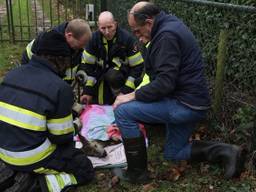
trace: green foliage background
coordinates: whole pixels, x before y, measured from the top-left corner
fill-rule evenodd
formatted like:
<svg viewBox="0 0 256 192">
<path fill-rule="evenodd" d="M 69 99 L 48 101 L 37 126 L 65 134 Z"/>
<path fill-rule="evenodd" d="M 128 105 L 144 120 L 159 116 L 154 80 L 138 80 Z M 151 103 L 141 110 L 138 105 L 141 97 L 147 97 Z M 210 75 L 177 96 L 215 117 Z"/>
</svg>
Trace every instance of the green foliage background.
<svg viewBox="0 0 256 192">
<path fill-rule="evenodd" d="M 247 13 L 243 11 L 238 11 L 222 9 L 211 6 L 201 6 L 196 4 L 183 2 L 174 0 L 155 0 L 154 2 L 160 6 L 165 11 L 176 15 L 184 21 L 188 25 L 195 35 L 198 40 L 200 45 L 202 48 L 206 64 L 207 74 L 210 80 L 215 75 L 216 55 L 219 34 L 220 30 L 224 28 L 229 31 L 229 37 L 228 56 L 226 66 L 226 83 L 232 83 L 233 88 L 245 91 L 248 91 L 255 96 L 256 90 L 254 88 L 256 84 L 256 68 L 253 66 L 256 66 L 256 38 L 255 34 L 256 30 L 256 13 Z M 127 18 L 126 20 L 127 11 L 137 1 L 133 0 L 128 1 L 122 0 L 116 0 L 114 1 L 110 1 L 109 6 L 110 10 L 112 11 L 119 22 L 123 26 L 127 26 Z M 256 6 L 256 1 L 252 0 L 215 0 L 215 2 L 230 3 L 238 5 L 245 5 Z"/>
<path fill-rule="evenodd" d="M 256 64 L 256 55 L 254 54 L 256 49 L 256 38 L 255 34 L 256 26 L 256 14 L 248 13 L 241 11 L 227 10 L 213 7 L 196 5 L 184 3 L 178 1 L 156 0 L 155 2 L 169 12 L 174 14 L 183 19 L 184 22 L 191 28 L 199 42 L 204 54 L 208 77 L 212 77 L 215 73 L 216 55 L 216 51 L 218 40 L 220 30 L 224 28 L 228 30 L 229 34 L 228 52 L 228 56 L 226 64 L 226 84 L 232 84 L 233 88 L 249 92 L 255 95 L 255 90 L 252 89 L 256 84 L 256 68 L 254 67 Z M 256 1 L 229 1 L 218 1 L 221 2 L 245 5 L 256 5 Z"/>
</svg>

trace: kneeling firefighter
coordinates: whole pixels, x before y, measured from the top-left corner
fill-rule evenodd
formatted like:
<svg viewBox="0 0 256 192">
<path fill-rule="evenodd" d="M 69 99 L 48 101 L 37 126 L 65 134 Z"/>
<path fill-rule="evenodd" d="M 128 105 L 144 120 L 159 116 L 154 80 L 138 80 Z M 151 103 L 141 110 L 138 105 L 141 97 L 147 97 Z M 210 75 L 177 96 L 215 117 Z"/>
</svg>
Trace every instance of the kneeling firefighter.
<svg viewBox="0 0 256 192">
<path fill-rule="evenodd" d="M 57 192 L 64 191 L 72 186 L 86 184 L 92 180 L 94 176 L 94 172 L 92 164 L 85 154 L 81 150 L 75 149 L 73 142 L 74 125 L 72 116 L 73 94 L 71 87 L 61 79 L 65 71 L 69 66 L 71 59 L 71 55 L 70 48 L 64 43 L 63 36 L 54 31 L 47 31 L 38 46 L 37 52 L 33 55 L 29 65 L 23 65 L 10 71 L 6 76 L 0 86 L 0 153 L 1 163 L 5 165 L 4 169 L 6 173 L 5 187 L 0 186 L 2 191 L 48 191 Z M 38 188 L 30 189 L 38 183 L 40 184 L 40 190 Z"/>
</svg>

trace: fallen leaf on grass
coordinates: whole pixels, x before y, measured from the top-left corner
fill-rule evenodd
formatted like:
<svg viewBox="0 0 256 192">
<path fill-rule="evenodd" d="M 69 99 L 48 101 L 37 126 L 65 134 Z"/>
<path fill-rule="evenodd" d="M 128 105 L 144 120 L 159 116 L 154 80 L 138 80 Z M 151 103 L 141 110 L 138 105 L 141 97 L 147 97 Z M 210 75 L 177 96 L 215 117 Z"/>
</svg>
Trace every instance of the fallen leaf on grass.
<svg viewBox="0 0 256 192">
<path fill-rule="evenodd" d="M 156 189 L 158 187 L 157 184 L 153 183 L 151 183 L 143 185 L 142 191 L 145 192 L 149 192 Z"/>
<path fill-rule="evenodd" d="M 250 177 L 250 172 L 249 171 L 245 171 L 241 173 L 240 178 L 241 179 L 245 179 L 249 177 Z"/>
<path fill-rule="evenodd" d="M 184 173 L 187 169 L 191 168 L 190 164 L 189 166 L 187 162 L 188 161 L 179 161 L 181 162 L 177 165 L 173 165 L 166 170 L 168 171 L 165 171 L 161 173 L 160 172 L 159 179 L 162 180 L 177 181 Z"/>
<path fill-rule="evenodd" d="M 195 140 L 201 140 L 200 137 L 200 135 L 201 134 L 197 133 L 195 135 Z"/>
<path fill-rule="evenodd" d="M 170 172 L 169 179 L 167 180 L 176 181 L 180 178 L 181 174 L 180 170 L 177 168 L 172 168 Z"/>
<path fill-rule="evenodd" d="M 96 175 L 96 179 L 99 181 L 104 180 L 106 177 L 107 176 L 103 173 L 99 173 Z"/>
<path fill-rule="evenodd" d="M 209 172 L 210 165 L 208 164 L 201 163 L 200 166 L 200 172 L 203 174 L 208 174 Z"/>
<path fill-rule="evenodd" d="M 108 185 L 109 190 L 111 188 L 113 188 L 120 183 L 120 178 L 118 176 L 113 176 L 115 177 L 112 177 L 110 182 L 109 183 L 109 187 Z"/>
<path fill-rule="evenodd" d="M 214 189 L 214 186 L 213 185 L 209 185 L 209 189 L 212 190 Z"/>
</svg>

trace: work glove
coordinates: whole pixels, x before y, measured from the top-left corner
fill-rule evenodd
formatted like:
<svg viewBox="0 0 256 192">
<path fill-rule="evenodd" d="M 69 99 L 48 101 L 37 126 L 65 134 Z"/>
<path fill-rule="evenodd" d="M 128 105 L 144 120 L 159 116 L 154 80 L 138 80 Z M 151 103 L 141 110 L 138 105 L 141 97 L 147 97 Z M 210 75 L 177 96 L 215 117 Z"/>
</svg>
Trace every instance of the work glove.
<svg viewBox="0 0 256 192">
<path fill-rule="evenodd" d="M 76 79 L 80 82 L 78 83 L 85 84 L 88 78 L 88 75 L 86 74 L 87 73 L 82 70 L 79 70 L 76 74 Z"/>
</svg>

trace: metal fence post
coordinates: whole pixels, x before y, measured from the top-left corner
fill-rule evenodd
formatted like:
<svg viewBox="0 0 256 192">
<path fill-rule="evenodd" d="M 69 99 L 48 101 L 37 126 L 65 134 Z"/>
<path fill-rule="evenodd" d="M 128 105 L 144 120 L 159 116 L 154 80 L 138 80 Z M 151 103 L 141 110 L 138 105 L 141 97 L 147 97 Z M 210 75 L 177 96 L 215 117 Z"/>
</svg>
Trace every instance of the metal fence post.
<svg viewBox="0 0 256 192">
<path fill-rule="evenodd" d="M 10 15 L 11 27 L 11 39 L 12 43 L 15 43 L 15 31 L 13 17 L 12 4 L 12 0 L 10 0 L 9 7 L 10 9 L 10 13 L 9 11 Z"/>
<path fill-rule="evenodd" d="M 6 4 L 7 18 L 8 32 L 10 38 L 11 29 L 10 28 L 10 24 L 9 11 L 9 4 L 8 0 L 6 0 Z"/>
</svg>

